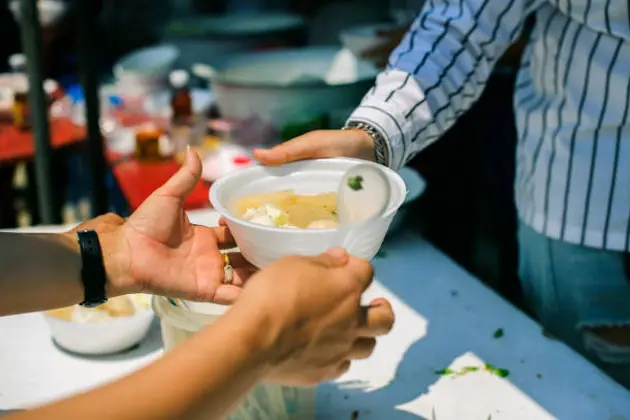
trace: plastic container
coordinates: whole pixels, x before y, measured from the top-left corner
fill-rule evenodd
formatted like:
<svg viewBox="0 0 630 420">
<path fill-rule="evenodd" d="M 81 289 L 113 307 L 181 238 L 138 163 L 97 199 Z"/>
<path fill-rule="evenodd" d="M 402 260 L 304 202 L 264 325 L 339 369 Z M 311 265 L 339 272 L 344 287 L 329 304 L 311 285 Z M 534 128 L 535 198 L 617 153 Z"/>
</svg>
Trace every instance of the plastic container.
<svg viewBox="0 0 630 420">
<path fill-rule="evenodd" d="M 44 312 L 43 315 L 50 328 L 53 339 L 60 347 L 75 353 L 87 355 L 102 355 L 116 353 L 128 349 L 141 342 L 146 337 L 155 313 L 149 308 L 137 306 L 137 313 L 132 316 L 116 318 L 102 323 L 81 323 L 60 319 Z"/>
<path fill-rule="evenodd" d="M 248 261 L 259 267 L 263 267 L 281 257 L 287 255 L 317 255 L 333 247 L 342 246 L 350 253 L 361 258 L 371 259 L 376 255 L 384 239 L 389 226 L 406 196 L 406 187 L 402 178 L 393 170 L 380 166 L 389 180 L 391 189 L 390 203 L 384 214 L 379 218 L 358 226 L 344 229 L 341 235 L 338 229 L 321 229 L 311 230 L 278 228 L 254 224 L 236 216 L 231 209 L 236 199 L 245 195 L 271 192 L 292 189 L 299 194 L 313 194 L 337 191 L 339 183 L 347 170 L 353 166 L 367 161 L 347 158 L 321 159 L 296 162 L 274 167 L 269 167 L 257 165 L 230 173 L 214 182 L 210 190 L 210 200 L 213 206 L 225 219 L 242 253 Z"/>
<path fill-rule="evenodd" d="M 227 420 L 249 420 L 253 419 L 266 420 L 314 420 L 316 412 L 316 388 L 287 387 L 274 384 L 263 384 L 256 387 L 246 398 L 240 407 L 233 414 L 229 416 Z M 152 300 L 153 309 L 160 319 L 163 340 L 165 351 L 169 351 L 182 342 L 205 327 L 212 324 L 229 309 L 229 307 L 206 303 L 185 302 L 188 308 L 173 305 L 168 298 L 154 296 Z"/>
</svg>

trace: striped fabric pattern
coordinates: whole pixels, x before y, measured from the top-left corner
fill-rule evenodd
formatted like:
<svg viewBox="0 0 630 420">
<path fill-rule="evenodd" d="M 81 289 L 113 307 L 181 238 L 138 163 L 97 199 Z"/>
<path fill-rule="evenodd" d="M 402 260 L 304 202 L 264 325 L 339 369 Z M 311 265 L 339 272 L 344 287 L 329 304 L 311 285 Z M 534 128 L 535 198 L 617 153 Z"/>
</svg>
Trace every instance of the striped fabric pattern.
<svg viewBox="0 0 630 420">
<path fill-rule="evenodd" d="M 390 166 L 398 168 L 424 148 L 439 138 L 479 97 L 496 63 L 509 45 L 517 39 L 528 15 L 535 12 L 536 24 L 522 60 L 514 95 L 514 103 L 518 136 L 515 191 L 519 217 L 537 231 L 555 239 L 596 248 L 630 252 L 630 49 L 630 2 L 625 0 L 429 0 L 401 44 L 391 55 L 389 68 L 381 74 L 349 120 L 369 123 L 390 141 Z"/>
</svg>

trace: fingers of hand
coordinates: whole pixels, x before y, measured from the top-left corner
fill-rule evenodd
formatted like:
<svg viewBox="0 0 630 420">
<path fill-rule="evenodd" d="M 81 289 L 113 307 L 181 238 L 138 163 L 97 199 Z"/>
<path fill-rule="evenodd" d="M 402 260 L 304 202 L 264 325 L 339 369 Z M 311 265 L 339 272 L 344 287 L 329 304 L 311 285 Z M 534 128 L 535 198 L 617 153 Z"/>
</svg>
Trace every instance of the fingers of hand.
<svg viewBox="0 0 630 420">
<path fill-rule="evenodd" d="M 361 308 L 358 331 L 358 337 L 375 337 L 387 334 L 391 331 L 395 321 L 395 316 L 391 305 L 388 301 L 383 299 L 378 301 L 378 304 Z"/>
<path fill-rule="evenodd" d="M 327 268 L 341 267 L 347 264 L 349 260 L 349 256 L 346 250 L 342 248 L 334 248 L 313 258 L 317 263 L 322 265 Z"/>
<path fill-rule="evenodd" d="M 225 254 L 231 266 L 236 269 L 246 269 L 251 271 L 255 271 L 258 269 L 245 259 L 245 257 L 239 252 L 227 252 Z M 226 258 L 223 258 L 224 263 Z"/>
<path fill-rule="evenodd" d="M 347 372 L 348 372 L 351 366 L 351 362 L 350 360 L 346 360 L 340 364 L 337 368 L 336 372 L 335 373 L 335 377 L 337 377 L 341 376 Z"/>
<path fill-rule="evenodd" d="M 216 291 L 212 302 L 217 304 L 224 305 L 230 305 L 234 304 L 241 294 L 243 289 L 235 284 L 230 284 L 228 285 L 221 285 Z"/>
<path fill-rule="evenodd" d="M 326 131 L 315 131 L 297 137 L 270 149 L 259 149 L 254 151 L 254 157 L 263 164 L 268 165 L 277 165 L 304 159 L 326 157 L 334 157 L 334 149 L 330 147 L 331 143 L 326 135 Z"/>
<path fill-rule="evenodd" d="M 153 195 L 169 196 L 183 199 L 190 194 L 197 184 L 201 175 L 202 167 L 199 155 L 190 148 L 187 152 L 187 156 L 185 164 L 180 168 L 176 174 L 172 176 L 169 180 L 156 191 Z"/>
<path fill-rule="evenodd" d="M 211 228 L 216 236 L 217 240 L 217 246 L 221 249 L 226 249 L 235 248 L 236 244 L 235 240 L 228 228 L 224 225 L 219 227 Z"/>
<path fill-rule="evenodd" d="M 218 275 L 221 284 L 224 283 L 230 283 L 236 286 L 242 287 L 244 284 L 258 269 L 245 259 L 241 253 L 236 252 L 222 253 L 222 261 L 220 273 Z M 226 261 L 228 261 L 232 272 L 230 281 L 226 281 L 226 273 L 225 271 Z"/>
<path fill-rule="evenodd" d="M 357 281 L 361 292 L 365 291 L 369 287 L 373 280 L 374 271 L 373 267 L 369 261 L 364 259 L 353 257 L 351 256 L 347 265 L 349 271 L 350 271 Z"/>
<path fill-rule="evenodd" d="M 348 356 L 350 360 L 351 359 L 356 360 L 365 359 L 371 356 L 373 352 L 376 345 L 376 339 L 372 337 L 367 338 L 360 338 L 356 340 L 352 347 Z"/>
</svg>

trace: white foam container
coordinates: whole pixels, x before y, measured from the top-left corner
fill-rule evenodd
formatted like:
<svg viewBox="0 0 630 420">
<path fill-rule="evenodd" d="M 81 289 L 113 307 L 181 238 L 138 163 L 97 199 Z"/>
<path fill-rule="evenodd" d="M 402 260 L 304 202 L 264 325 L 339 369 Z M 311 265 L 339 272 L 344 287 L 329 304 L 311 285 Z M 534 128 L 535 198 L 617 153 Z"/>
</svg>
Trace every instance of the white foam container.
<svg viewBox="0 0 630 420">
<path fill-rule="evenodd" d="M 155 313 L 149 308 L 141 308 L 134 302 L 138 311 L 134 316 L 116 318 L 100 323 L 79 323 L 60 319 L 43 312 L 43 316 L 49 327 L 54 341 L 61 347 L 71 352 L 86 355 L 105 355 L 119 352 L 129 349 L 142 341 L 148 332 Z"/>
<path fill-rule="evenodd" d="M 398 173 L 388 168 L 362 160 L 346 158 L 333 159 L 318 159 L 295 162 L 275 167 L 257 165 L 230 173 L 214 182 L 210 190 L 210 200 L 215 210 L 223 216 L 241 251 L 245 258 L 257 267 L 264 267 L 284 255 L 316 255 L 338 246 L 344 247 L 351 255 L 371 260 L 377 253 L 396 213 L 405 200 L 407 191 L 405 183 Z M 355 165 L 367 163 L 377 166 L 384 172 L 390 183 L 391 191 L 390 202 L 387 209 L 381 217 L 359 226 L 344 230 L 340 235 L 338 229 L 321 229 L 313 230 L 278 228 L 254 224 L 236 216 L 231 210 L 236 200 L 241 196 L 292 189 L 299 194 L 313 194 L 337 191 L 339 183 L 346 171 Z"/>
<path fill-rule="evenodd" d="M 227 420 L 315 420 L 316 410 L 316 388 L 287 387 L 274 384 L 261 384 L 256 387 L 246 398 L 240 407 L 233 414 L 229 416 Z M 162 335 L 165 351 L 169 351 L 200 330 L 213 323 L 230 308 L 226 306 L 204 303 L 185 302 L 189 309 L 171 304 L 167 298 L 154 296 L 152 300 L 152 308 L 161 320 Z"/>
</svg>

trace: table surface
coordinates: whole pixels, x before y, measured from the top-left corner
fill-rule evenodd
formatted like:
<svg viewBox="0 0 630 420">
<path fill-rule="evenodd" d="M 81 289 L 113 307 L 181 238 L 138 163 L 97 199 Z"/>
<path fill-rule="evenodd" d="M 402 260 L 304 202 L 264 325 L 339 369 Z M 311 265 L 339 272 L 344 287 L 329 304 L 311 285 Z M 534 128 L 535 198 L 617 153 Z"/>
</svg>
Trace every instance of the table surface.
<svg viewBox="0 0 630 420">
<path fill-rule="evenodd" d="M 0 162 L 7 161 L 17 161 L 21 160 L 32 159 L 35 152 L 33 130 L 23 131 L 16 128 L 12 123 L 2 122 L 0 125 Z M 85 128 L 75 125 L 70 119 L 56 119 L 51 121 L 50 126 L 51 144 L 53 148 L 59 148 L 67 146 L 83 141 L 86 135 Z"/>
<path fill-rule="evenodd" d="M 424 419 L 449 420 L 488 419 L 533 420 L 555 419 L 586 420 L 600 419 L 615 420 L 630 419 L 630 393 L 562 343 L 543 336 L 541 327 L 495 294 L 421 238 L 413 234 L 405 233 L 385 243 L 383 256 L 375 260 L 376 280 L 367 293 L 366 300 L 380 295 L 391 299 L 397 316 L 397 323 L 391 334 L 381 339 L 372 358 L 354 364 L 351 370 L 338 381 L 320 386 L 318 390 L 318 419 L 345 419 L 352 418 L 381 420 Z M 0 411 L 21 408 L 53 400 L 97 385 L 134 370 L 160 356 L 162 350 L 158 326 L 154 326 L 148 339 L 138 348 L 128 353 L 105 357 L 82 358 L 65 353 L 53 345 L 41 313 L 0 318 Z M 449 367 L 456 369 L 468 366 L 481 366 L 486 362 L 510 371 L 509 377 L 503 379 L 482 370 L 457 377 L 437 375 L 435 371 Z M 207 210 L 188 213 L 195 224 L 215 224 L 217 213 Z M 494 331 L 503 328 L 504 337 L 494 339 Z"/>
</svg>

